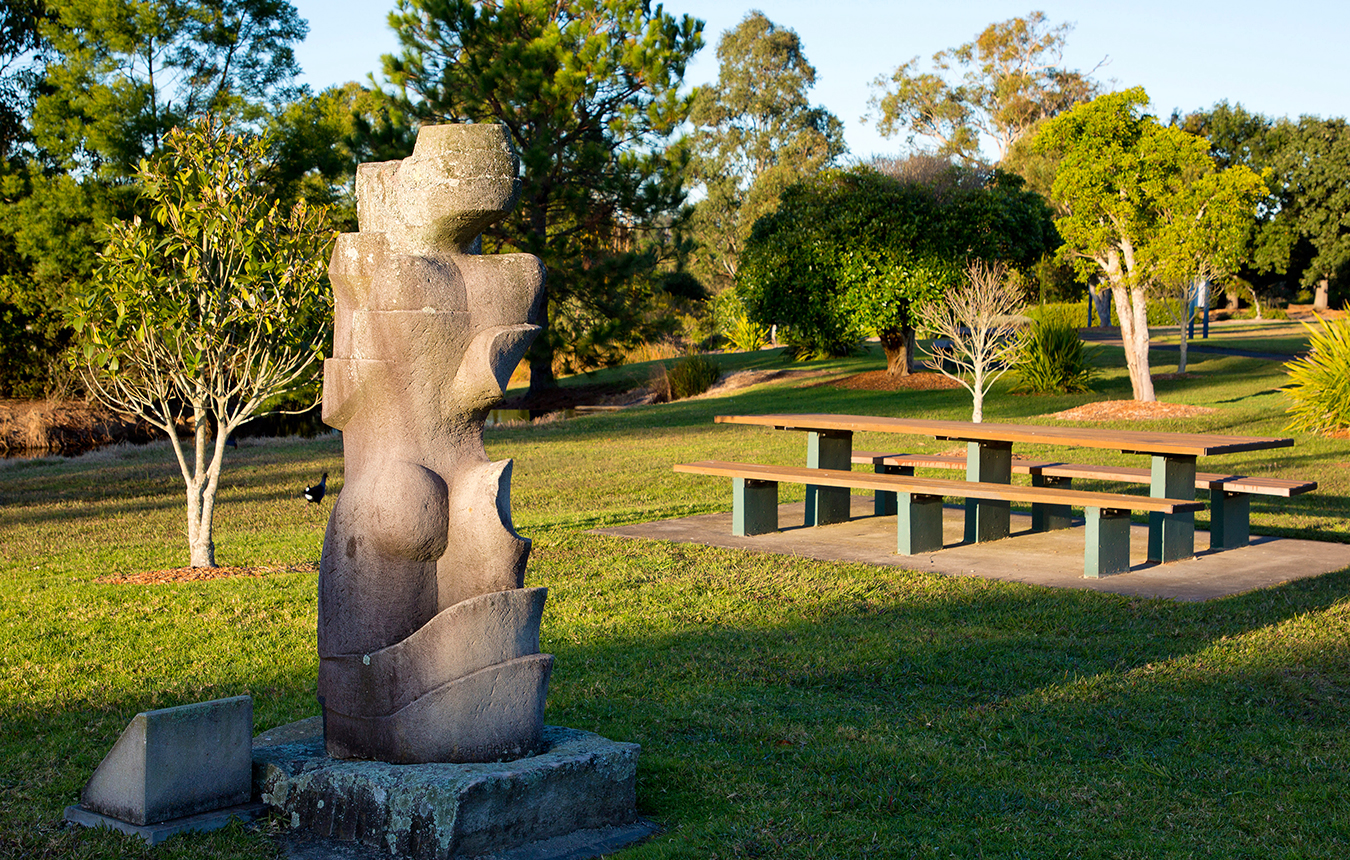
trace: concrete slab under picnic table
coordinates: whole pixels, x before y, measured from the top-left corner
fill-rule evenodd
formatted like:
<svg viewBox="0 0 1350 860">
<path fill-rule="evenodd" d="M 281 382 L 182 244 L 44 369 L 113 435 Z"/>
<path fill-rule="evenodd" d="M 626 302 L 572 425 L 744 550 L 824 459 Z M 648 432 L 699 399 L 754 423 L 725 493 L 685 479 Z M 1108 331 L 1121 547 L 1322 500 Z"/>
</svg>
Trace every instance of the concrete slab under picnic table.
<svg viewBox="0 0 1350 860">
<path fill-rule="evenodd" d="M 1030 513 L 1012 512 L 1011 538 L 987 543 L 963 545 L 964 507 L 949 504 L 944 511 L 944 549 L 911 557 L 896 554 L 896 517 L 874 517 L 871 496 L 853 495 L 850 521 L 811 528 L 804 527 L 805 503 L 779 506 L 779 532 L 747 537 L 733 536 L 731 511 L 591 530 L 594 534 L 671 541 L 796 556 L 820 560 L 883 565 L 956 576 L 971 576 L 1060 588 L 1076 588 L 1141 597 L 1156 597 L 1184 601 L 1210 600 L 1335 571 L 1350 567 L 1350 544 L 1253 535 L 1250 546 L 1219 552 L 1208 552 L 1209 533 L 1196 529 L 1196 557 L 1166 564 L 1147 563 L 1148 525 L 1139 522 L 1131 525 L 1131 571 L 1097 579 L 1084 578 L 1084 530 L 1080 517 L 1073 528 L 1032 534 Z"/>
</svg>

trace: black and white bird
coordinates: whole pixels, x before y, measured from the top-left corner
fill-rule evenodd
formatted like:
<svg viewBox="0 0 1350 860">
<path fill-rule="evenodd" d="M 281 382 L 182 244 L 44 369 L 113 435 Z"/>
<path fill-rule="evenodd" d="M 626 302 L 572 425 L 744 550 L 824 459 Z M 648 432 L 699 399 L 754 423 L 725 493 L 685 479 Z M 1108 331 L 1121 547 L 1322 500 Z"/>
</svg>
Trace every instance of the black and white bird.
<svg viewBox="0 0 1350 860">
<path fill-rule="evenodd" d="M 321 480 L 318 484 L 304 488 L 303 496 L 309 503 L 317 503 L 321 501 L 326 491 L 326 482 L 328 475 L 326 471 L 322 476 Z"/>
</svg>

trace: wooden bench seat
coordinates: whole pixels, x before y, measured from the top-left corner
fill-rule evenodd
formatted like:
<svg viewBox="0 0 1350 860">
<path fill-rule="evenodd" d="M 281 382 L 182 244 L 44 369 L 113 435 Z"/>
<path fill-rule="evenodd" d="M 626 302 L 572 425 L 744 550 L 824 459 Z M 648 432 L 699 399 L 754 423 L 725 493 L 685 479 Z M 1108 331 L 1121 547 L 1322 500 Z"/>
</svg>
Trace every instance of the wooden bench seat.
<svg viewBox="0 0 1350 860">
<path fill-rule="evenodd" d="M 1250 498 L 1253 494 L 1287 498 L 1317 489 L 1317 482 L 1197 471 L 1194 486 L 1210 492 L 1211 523 L 1210 534 L 1212 550 L 1230 549 L 1248 545 L 1250 539 Z M 1013 473 L 1031 475 L 1033 486 L 1057 486 L 1069 488 L 1074 478 L 1149 484 L 1152 472 L 1149 468 L 1012 459 Z M 914 468 L 965 470 L 965 456 L 856 451 L 851 454 L 854 464 L 872 464 L 877 473 L 912 474 Z M 1049 507 L 1032 503 L 1033 531 L 1065 527 L 1068 513 L 1063 506 Z M 875 501 L 877 515 L 893 515 L 895 502 L 892 497 L 879 493 Z"/>
<path fill-rule="evenodd" d="M 717 461 L 703 461 L 674 466 L 676 472 L 733 478 L 733 534 L 746 536 L 777 531 L 778 484 L 786 482 L 894 493 L 897 500 L 897 552 L 907 555 L 940 550 L 943 546 L 942 497 L 952 497 L 1082 507 L 1086 516 L 1085 576 L 1093 578 L 1129 570 L 1129 531 L 1131 510 L 1170 514 L 1201 509 L 1204 504 L 1194 501 L 1085 491 L 1061 488 L 964 481 L 895 474 L 854 472 L 847 470 L 751 464 Z"/>
</svg>

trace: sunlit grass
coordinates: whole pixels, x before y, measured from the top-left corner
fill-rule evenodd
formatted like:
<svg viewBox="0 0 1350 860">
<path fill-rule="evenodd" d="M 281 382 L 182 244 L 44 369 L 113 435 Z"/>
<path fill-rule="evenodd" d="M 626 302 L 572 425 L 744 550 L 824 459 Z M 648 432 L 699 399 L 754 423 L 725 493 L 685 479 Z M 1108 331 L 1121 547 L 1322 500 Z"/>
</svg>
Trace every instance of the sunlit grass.
<svg viewBox="0 0 1350 860">
<path fill-rule="evenodd" d="M 639 808 L 666 831 L 624 857 L 1343 857 L 1350 848 L 1350 600 L 1350 572 L 1202 604 L 1185 604 L 586 534 L 590 527 L 728 509 L 725 482 L 674 474 L 671 463 L 715 457 L 800 464 L 805 448 L 800 435 L 711 422 L 721 412 L 820 411 L 967 418 L 971 407 L 964 391 L 880 393 L 787 382 L 671 404 L 493 431 L 486 440 L 492 457 L 514 459 L 513 508 L 516 528 L 534 541 L 527 581 L 550 588 L 542 648 L 557 656 L 546 720 L 640 743 Z M 151 851 L 129 837 L 60 827 L 60 816 L 129 719 L 139 710 L 244 693 L 254 696 L 258 731 L 315 713 L 315 574 L 289 573 L 171 585 L 105 585 L 100 578 L 186 564 L 182 488 L 166 446 L 0 464 L 0 857 L 251 857 L 274 854 L 264 832 L 241 829 L 171 840 Z M 245 441 L 227 459 L 217 521 L 217 558 L 224 564 L 289 566 L 317 561 L 331 500 L 342 488 L 341 442 L 329 439 Z M 1350 442 L 1297 435 L 1295 448 L 1214 459 L 1213 466 L 1319 480 L 1321 491 L 1292 500 L 1253 503 L 1254 532 L 1350 540 Z M 1216 407 L 1211 416 L 1157 424 L 1158 429 L 1284 435 L 1283 375 L 1277 363 L 1196 354 L 1190 379 L 1158 381 L 1160 399 Z M 1129 397 L 1118 351 L 1103 350 L 1108 367 L 1092 394 L 1012 397 L 1001 382 L 986 404 L 987 421 L 1052 422 L 1047 414 L 1095 400 Z M 950 442 L 863 435 L 857 445 L 937 452 Z M 329 471 L 330 501 L 309 506 L 298 493 Z M 721 358 L 724 367 L 779 366 L 773 352 Z M 874 354 L 818 365 L 843 372 L 882 366 Z M 1115 452 L 1082 451 L 1105 462 L 1137 462 Z"/>
</svg>

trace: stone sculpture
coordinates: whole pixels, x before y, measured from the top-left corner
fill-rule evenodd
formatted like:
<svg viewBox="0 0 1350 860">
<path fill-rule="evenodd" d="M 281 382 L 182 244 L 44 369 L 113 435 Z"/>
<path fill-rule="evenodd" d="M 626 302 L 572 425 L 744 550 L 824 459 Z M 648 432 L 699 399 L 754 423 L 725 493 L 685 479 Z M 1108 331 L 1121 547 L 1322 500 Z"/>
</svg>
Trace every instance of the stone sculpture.
<svg viewBox="0 0 1350 860">
<path fill-rule="evenodd" d="M 545 271 L 536 256 L 522 254 L 481 256 L 481 232 L 510 211 L 519 195 L 518 161 L 504 128 L 494 124 L 424 126 L 411 156 L 403 161 L 361 164 L 356 184 L 360 232 L 340 235 L 329 266 L 335 299 L 334 355 L 324 366 L 323 421 L 344 432 L 345 484 L 328 523 L 320 568 L 318 613 L 319 689 L 328 755 L 402 763 L 495 761 L 531 755 L 542 748 L 544 700 L 553 657 L 539 653 L 539 627 L 547 589 L 522 587 L 529 545 L 512 527 L 509 494 L 511 461 L 489 462 L 482 442 L 483 422 L 537 331 Z"/>
</svg>

